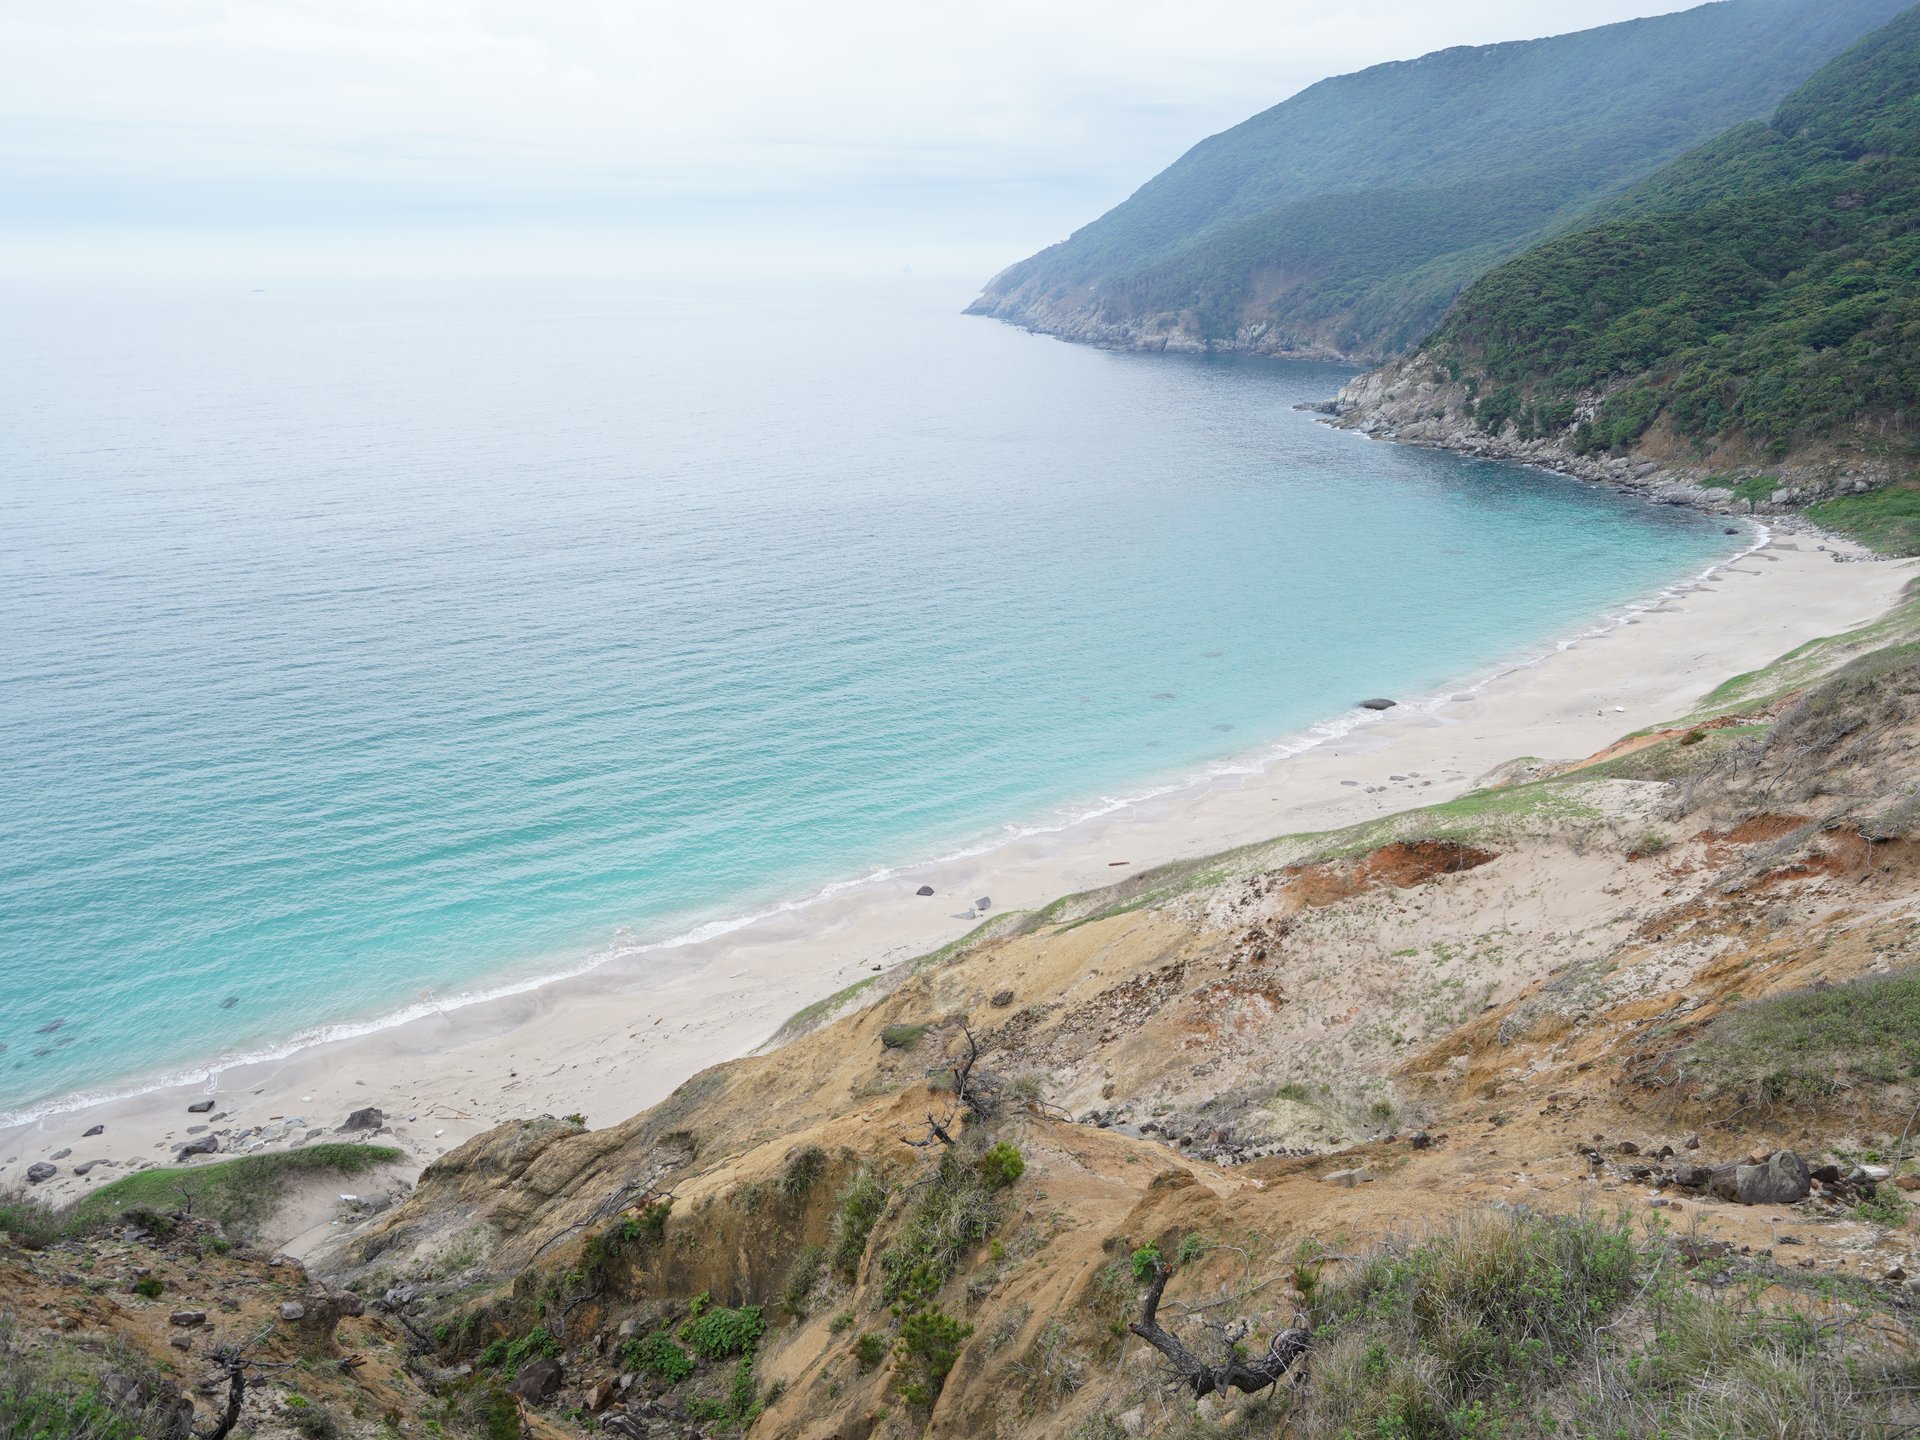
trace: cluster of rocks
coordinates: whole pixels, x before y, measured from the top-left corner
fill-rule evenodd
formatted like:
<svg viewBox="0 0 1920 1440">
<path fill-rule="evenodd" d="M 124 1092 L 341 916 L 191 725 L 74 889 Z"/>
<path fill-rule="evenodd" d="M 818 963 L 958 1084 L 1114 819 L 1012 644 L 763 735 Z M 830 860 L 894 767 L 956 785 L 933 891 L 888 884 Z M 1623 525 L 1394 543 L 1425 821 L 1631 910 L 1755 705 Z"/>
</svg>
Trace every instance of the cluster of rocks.
<svg viewBox="0 0 1920 1440">
<path fill-rule="evenodd" d="M 1785 1149 L 1753 1154 L 1730 1162 L 1708 1165 L 1692 1157 L 1700 1145 L 1698 1136 L 1688 1136 L 1679 1152 L 1670 1143 L 1646 1150 L 1633 1141 L 1620 1141 L 1603 1150 L 1599 1138 L 1574 1146 L 1595 1172 L 1609 1166 L 1628 1179 L 1649 1184 L 1657 1190 L 1678 1189 L 1740 1205 L 1794 1205 L 1811 1200 L 1833 1213 L 1874 1196 L 1879 1185 L 1891 1180 L 1886 1167 L 1827 1162 L 1811 1168 L 1797 1152 Z"/>
</svg>

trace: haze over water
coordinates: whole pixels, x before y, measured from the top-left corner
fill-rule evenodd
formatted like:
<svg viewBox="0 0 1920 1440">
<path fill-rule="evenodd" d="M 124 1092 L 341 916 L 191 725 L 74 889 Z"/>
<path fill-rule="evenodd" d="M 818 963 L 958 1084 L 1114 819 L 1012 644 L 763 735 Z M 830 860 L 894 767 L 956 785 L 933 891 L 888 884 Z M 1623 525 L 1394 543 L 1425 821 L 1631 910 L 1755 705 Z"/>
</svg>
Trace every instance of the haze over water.
<svg viewBox="0 0 1920 1440">
<path fill-rule="evenodd" d="M 1530 653 L 1742 546 L 1713 522 L 1528 471 L 1334 433 L 1290 407 L 1331 394 L 1348 373 L 1334 367 L 1125 355 L 1068 346 L 956 314 L 966 290 L 905 276 L 862 290 L 700 294 L 628 284 L 326 285 L 15 293 L 0 311 L 0 1085 L 0 1114 L 282 1044 L 291 1036 L 578 965 L 618 943 L 651 941 L 1135 794 L 1341 716 L 1365 694 L 1414 696 Z"/>
</svg>

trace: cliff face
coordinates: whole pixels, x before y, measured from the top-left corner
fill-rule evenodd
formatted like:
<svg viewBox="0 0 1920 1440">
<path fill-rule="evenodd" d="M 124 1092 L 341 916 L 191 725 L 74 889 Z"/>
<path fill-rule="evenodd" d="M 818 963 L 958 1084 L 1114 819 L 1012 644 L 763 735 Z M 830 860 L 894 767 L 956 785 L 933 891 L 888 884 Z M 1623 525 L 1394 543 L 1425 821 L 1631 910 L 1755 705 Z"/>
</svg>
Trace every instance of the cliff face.
<svg viewBox="0 0 1920 1440">
<path fill-rule="evenodd" d="M 1919 604 L 1724 688 L 1702 712 L 1580 760 L 1528 762 L 1525 780 L 1332 835 L 1288 838 L 1063 901 L 903 972 L 891 991 L 754 1057 L 706 1070 L 657 1108 L 604 1131 L 540 1119 L 481 1136 L 428 1168 L 410 1200 L 346 1234 L 315 1268 L 388 1306 L 448 1395 L 513 1381 L 536 1424 L 625 1435 L 1002 1436 L 1385 1433 L 1409 1416 L 1438 1417 L 1410 1433 L 1467 1434 L 1448 1415 L 1544 1435 L 1541 1418 L 1651 1436 L 1674 1412 L 1714 1418 L 1763 1369 L 1817 1433 L 1871 1433 L 1912 1419 L 1904 1191 L 1917 1082 L 1906 1015 L 1920 1017 L 1920 751 Z M 1287 1334 L 1310 1333 L 1313 1362 L 1292 1393 L 1201 1395 L 1135 1330 L 1156 1264 L 1171 1267 L 1152 1324 L 1224 1373 Z M 1787 1317 L 1837 1305 L 1853 1323 L 1767 1370 Z M 1641 1363 L 1651 1347 L 1680 1343 L 1677 1319 L 1735 1342 L 1721 1357 L 1689 1354 L 1686 1373 Z M 1615 1205 L 1662 1217 L 1677 1240 L 1594 1219 Z M 1759 1307 L 1715 1308 L 1729 1275 L 1767 1296 Z M 1551 1364 L 1524 1341 L 1555 1335 Z"/>
</svg>

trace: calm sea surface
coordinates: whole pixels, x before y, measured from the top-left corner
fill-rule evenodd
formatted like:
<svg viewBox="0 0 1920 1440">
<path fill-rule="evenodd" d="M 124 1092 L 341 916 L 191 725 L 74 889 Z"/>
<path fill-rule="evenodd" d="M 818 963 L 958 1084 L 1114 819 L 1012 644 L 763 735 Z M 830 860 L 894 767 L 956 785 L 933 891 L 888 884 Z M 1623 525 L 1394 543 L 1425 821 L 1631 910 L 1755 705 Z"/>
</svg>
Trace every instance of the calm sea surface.
<svg viewBox="0 0 1920 1440">
<path fill-rule="evenodd" d="M 625 286 L 335 287 L 6 295 L 0 320 L 0 1112 L 138 1083 L 185 1067 L 582 963 L 617 942 L 657 939 L 901 862 L 928 858 L 1243 755 L 1378 693 L 1416 695 L 1547 643 L 1736 549 L 1715 525 L 1531 472 L 1356 439 L 1289 408 L 1332 393 L 1346 373 L 1331 367 L 1121 355 L 1068 346 L 954 313 L 966 294 L 903 276 L 864 294 L 707 298 Z"/>
</svg>

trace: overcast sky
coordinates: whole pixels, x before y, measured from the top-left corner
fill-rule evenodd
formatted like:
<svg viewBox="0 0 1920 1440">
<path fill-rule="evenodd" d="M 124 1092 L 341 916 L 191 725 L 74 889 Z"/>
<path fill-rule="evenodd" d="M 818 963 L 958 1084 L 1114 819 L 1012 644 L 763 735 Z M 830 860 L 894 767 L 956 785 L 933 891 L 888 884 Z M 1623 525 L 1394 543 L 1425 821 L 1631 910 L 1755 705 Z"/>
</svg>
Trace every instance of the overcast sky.
<svg viewBox="0 0 1920 1440">
<path fill-rule="evenodd" d="M 866 230 L 905 253 L 942 244 L 1015 258 L 1114 204 L 1193 143 L 1326 76 L 1445 47 L 1557 33 L 1687 7 L 1673 0 L 981 0 L 960 4 L 905 0 L 0 0 L 0 219 L 12 233 L 104 238 L 161 232 L 319 234 L 536 228 L 606 233 Z"/>
</svg>

